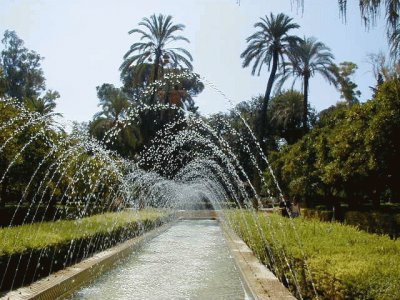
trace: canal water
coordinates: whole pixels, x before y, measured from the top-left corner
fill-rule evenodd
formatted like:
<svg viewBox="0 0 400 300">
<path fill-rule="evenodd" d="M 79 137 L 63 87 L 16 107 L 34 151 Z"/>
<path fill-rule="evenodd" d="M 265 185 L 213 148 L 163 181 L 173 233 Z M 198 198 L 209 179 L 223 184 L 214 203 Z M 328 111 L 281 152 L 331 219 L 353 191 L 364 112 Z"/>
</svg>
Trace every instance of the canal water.
<svg viewBox="0 0 400 300">
<path fill-rule="evenodd" d="M 93 283 L 76 292 L 71 299 L 108 299 L 231 299 L 249 299 L 245 292 L 239 275 L 224 239 L 221 229 L 215 220 L 185 220 L 177 223 L 160 235 L 148 242 L 143 247 L 121 262 L 117 267 L 101 276 Z"/>
</svg>

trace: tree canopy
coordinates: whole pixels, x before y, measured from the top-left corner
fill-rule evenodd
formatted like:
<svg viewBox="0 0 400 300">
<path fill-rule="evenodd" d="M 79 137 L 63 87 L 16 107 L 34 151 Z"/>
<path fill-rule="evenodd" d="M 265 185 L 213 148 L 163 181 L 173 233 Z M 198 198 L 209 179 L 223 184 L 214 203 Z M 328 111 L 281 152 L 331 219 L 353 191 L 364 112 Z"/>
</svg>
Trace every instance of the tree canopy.
<svg viewBox="0 0 400 300">
<path fill-rule="evenodd" d="M 331 69 L 336 79 L 335 79 L 341 94 L 340 97 L 346 101 L 350 105 L 359 101 L 358 98 L 361 94 L 360 90 L 356 90 L 357 86 L 351 79 L 350 76 L 354 74 L 357 68 L 357 65 L 351 62 L 344 61 L 346 62 L 340 62 L 339 66 L 335 64 L 331 64 Z"/>
<path fill-rule="evenodd" d="M 5 88 L 5 94 L 10 97 L 18 99 L 21 102 L 26 99 L 39 97 L 44 90 L 45 92 L 45 80 L 40 63 L 43 58 L 35 52 L 24 47 L 24 41 L 18 37 L 15 31 L 6 30 L 2 41 L 4 48 L 0 54 L 0 65 L 3 75 L 6 79 Z"/>
<path fill-rule="evenodd" d="M 400 146 L 398 136 L 400 136 L 400 83 L 397 78 L 384 83 L 379 87 L 375 98 L 364 103 L 357 103 L 350 106 L 340 104 L 336 107 L 322 114 L 314 129 L 296 143 L 287 147 L 281 152 L 276 152 L 271 159 L 273 163 L 273 168 L 284 190 L 302 199 L 310 205 L 320 202 L 331 204 L 342 202 L 356 208 L 364 203 L 372 203 L 377 207 L 381 201 L 389 199 L 399 199 L 400 191 L 397 183 L 399 179 L 399 163 L 398 158 Z"/>
</svg>

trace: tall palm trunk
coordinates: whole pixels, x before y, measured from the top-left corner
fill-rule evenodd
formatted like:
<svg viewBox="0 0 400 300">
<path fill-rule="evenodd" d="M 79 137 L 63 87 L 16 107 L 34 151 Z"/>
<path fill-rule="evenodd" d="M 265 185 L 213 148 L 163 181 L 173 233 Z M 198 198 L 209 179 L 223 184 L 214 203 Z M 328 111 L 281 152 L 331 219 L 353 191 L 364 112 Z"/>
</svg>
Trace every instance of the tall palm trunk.
<svg viewBox="0 0 400 300">
<path fill-rule="evenodd" d="M 258 122 L 259 143 L 264 154 L 266 154 L 267 150 L 267 144 L 264 140 L 267 130 L 268 132 L 268 127 L 267 112 L 270 99 L 270 95 L 272 90 L 273 82 L 274 82 L 278 65 L 279 54 L 276 50 L 273 54 L 273 58 L 271 72 L 268 80 L 266 92 L 264 97 Z M 253 184 L 256 191 L 260 194 L 262 186 L 261 179 L 256 170 L 254 173 Z M 265 169 L 265 162 L 260 157 L 258 163 L 261 169 Z"/>
<path fill-rule="evenodd" d="M 162 52 L 160 46 L 158 46 L 155 50 L 155 59 L 154 63 L 155 67 L 154 68 L 153 81 L 159 80 L 158 79 L 159 71 L 159 67 L 161 62 L 161 58 Z"/>
<path fill-rule="evenodd" d="M 273 54 L 273 59 L 271 71 L 268 81 L 266 91 L 262 105 L 259 122 L 259 136 L 260 144 L 264 153 L 266 153 L 266 145 L 264 141 L 265 134 L 268 128 L 267 112 L 270 99 L 270 96 L 275 78 L 277 70 L 279 57 L 279 54 L 276 50 Z"/>
<path fill-rule="evenodd" d="M 161 51 L 157 50 L 156 53 L 156 55 L 154 63 L 154 67 L 153 71 L 154 71 L 152 78 L 152 82 L 156 82 L 154 81 L 158 80 L 159 67 L 161 58 Z M 151 104 L 154 104 L 155 96 L 155 91 L 153 91 L 153 93 L 151 97 Z"/>
<path fill-rule="evenodd" d="M 155 65 L 154 69 L 153 78 L 152 82 L 156 82 L 154 81 L 158 80 L 159 64 L 159 59 L 156 58 L 156 61 L 154 65 Z"/>
<path fill-rule="evenodd" d="M 304 87 L 303 85 L 304 91 L 303 112 L 303 129 L 304 133 L 307 133 L 308 129 L 308 98 L 309 84 L 309 80 L 310 76 L 307 74 L 305 75 L 304 76 Z"/>
</svg>

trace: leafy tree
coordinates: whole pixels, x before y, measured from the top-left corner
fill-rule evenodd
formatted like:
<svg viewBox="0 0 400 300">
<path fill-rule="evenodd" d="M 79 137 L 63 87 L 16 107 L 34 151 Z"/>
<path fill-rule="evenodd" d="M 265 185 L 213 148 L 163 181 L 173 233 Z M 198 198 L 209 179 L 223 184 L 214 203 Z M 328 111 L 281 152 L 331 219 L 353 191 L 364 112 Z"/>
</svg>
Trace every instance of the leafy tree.
<svg viewBox="0 0 400 300">
<path fill-rule="evenodd" d="M 335 78 L 331 68 L 334 57 L 327 46 L 321 42 L 319 42 L 314 38 L 305 38 L 298 43 L 292 44 L 288 52 L 289 62 L 284 64 L 286 71 L 279 74 L 278 91 L 284 83 L 289 77 L 293 76 L 294 78 L 293 85 L 297 79 L 301 79 L 303 84 L 303 93 L 304 97 L 303 104 L 303 129 L 306 133 L 309 127 L 308 118 L 308 105 L 309 83 L 310 78 L 314 76 L 318 73 L 322 75 L 328 82 L 336 84 Z"/>
<path fill-rule="evenodd" d="M 393 63 L 388 60 L 384 53 L 380 52 L 378 53 L 372 53 L 368 55 L 368 61 L 371 65 L 373 74 L 375 78 L 379 84 L 378 85 L 382 84 L 384 81 L 388 81 L 398 79 L 400 76 L 400 62 L 395 62 Z"/>
<path fill-rule="evenodd" d="M 346 118 L 346 113 L 349 107 L 346 103 L 342 102 L 338 102 L 334 105 L 333 105 L 328 108 L 323 110 L 318 113 L 318 119 L 316 123 L 316 127 L 320 128 L 326 126 L 327 126 L 332 128 L 336 126 Z"/>
<path fill-rule="evenodd" d="M 361 94 L 360 90 L 356 90 L 357 86 L 352 80 L 351 82 L 350 76 L 354 74 L 357 68 L 357 65 L 351 62 L 344 61 L 340 63 L 338 67 L 335 63 L 331 67 L 332 71 L 336 77 L 336 81 L 339 86 L 339 90 L 341 94 L 341 98 L 345 100 L 349 105 L 351 105 L 358 102 L 358 98 Z"/>
<path fill-rule="evenodd" d="M 187 77 L 182 76 L 179 80 L 169 81 L 171 80 L 165 80 L 165 84 L 163 88 L 158 91 L 158 98 L 161 103 L 176 105 L 194 113 L 197 112 L 198 107 L 195 104 L 194 98 L 204 90 L 204 84 L 198 79 L 199 75 L 193 73 L 193 76 Z M 144 102 L 153 100 L 142 96 L 150 80 L 151 70 L 151 65 L 146 64 L 146 71 L 141 73 L 142 76 L 136 77 L 132 69 L 123 79 L 123 90 L 132 102 L 139 101 Z M 169 68 L 164 69 L 165 74 L 181 75 L 183 71 L 179 69 Z"/>
<path fill-rule="evenodd" d="M 6 89 L 6 80 L 3 73 L 3 70 L 0 65 L 0 97 L 3 97 L 5 95 Z"/>
<path fill-rule="evenodd" d="M 258 129 L 261 145 L 264 145 L 265 128 L 267 124 L 267 109 L 269 104 L 270 96 L 278 67 L 280 61 L 284 63 L 284 55 L 287 50 L 289 44 L 297 42 L 300 38 L 288 34 L 290 30 L 299 28 L 298 24 L 292 22 L 293 19 L 282 13 L 275 15 L 271 13 L 269 17 L 265 16 L 260 22 L 255 23 L 254 27 L 259 30 L 247 38 L 248 45 L 240 57 L 244 59 L 242 67 L 248 67 L 253 61 L 252 74 L 253 76 L 256 72 L 259 76 L 264 63 L 271 69 L 269 78 L 259 119 Z"/>
<path fill-rule="evenodd" d="M 40 64 L 42 58 L 39 54 L 24 47 L 24 41 L 18 37 L 15 31 L 6 30 L 2 42 L 5 48 L 1 51 L 0 58 L 0 67 L 2 68 L 6 81 L 5 88 L 5 94 L 9 96 L 18 99 L 21 103 L 25 99 L 38 98 L 45 89 L 45 79 Z"/>
<path fill-rule="evenodd" d="M 377 186 L 374 200 L 378 202 L 376 205 L 379 205 L 379 198 L 381 191 L 387 188 L 391 194 L 392 201 L 399 201 L 400 197 L 400 188 L 398 184 L 400 181 L 400 162 L 398 158 L 400 154 L 400 141 L 398 137 L 400 136 L 400 83 L 399 79 L 393 79 L 382 84 L 377 93 L 375 106 L 372 110 L 373 116 L 365 133 L 365 143 L 368 149 L 372 154 L 369 160 L 370 167 L 373 169 L 380 183 L 383 183 L 383 186 Z"/>
<path fill-rule="evenodd" d="M 385 14 L 386 16 L 388 29 L 393 29 L 397 24 L 400 11 L 400 4 L 399 0 L 361 0 L 359 4 L 361 16 L 366 26 L 374 24 L 382 6 L 385 6 Z M 346 17 L 347 0 L 338 0 L 340 10 Z"/>
<path fill-rule="evenodd" d="M 372 23 L 374 26 L 377 16 L 379 15 L 380 9 L 384 6 L 386 22 L 387 34 L 391 50 L 391 53 L 394 58 L 398 57 L 400 49 L 399 47 L 400 43 L 400 29 L 399 25 L 400 7 L 400 0 L 364 0 L 359 2 L 362 19 L 363 19 L 366 26 L 368 26 Z M 345 14 L 346 10 L 347 0 L 338 0 L 341 4 L 341 11 Z"/>
<path fill-rule="evenodd" d="M 185 25 L 172 23 L 172 15 L 165 16 L 161 14 L 157 16 L 154 14 L 149 18 L 145 18 L 138 24 L 144 29 L 131 29 L 128 34 L 136 33 L 141 35 L 140 42 L 133 43 L 129 50 L 124 56 L 124 61 L 120 68 L 122 80 L 129 76 L 134 80 L 138 78 L 145 78 L 149 76 L 149 63 L 151 63 L 150 83 L 162 77 L 165 65 L 169 64 L 172 68 L 185 67 L 192 70 L 192 56 L 186 49 L 178 47 L 168 47 L 170 43 L 179 41 L 190 42 L 187 38 L 176 34 L 184 29 Z"/>
<path fill-rule="evenodd" d="M 352 209 L 359 209 L 363 204 L 372 203 L 377 209 L 382 201 L 398 201 L 400 193 L 399 187 L 397 183 L 400 179 L 400 167 L 398 158 L 400 146 L 398 137 L 400 133 L 400 82 L 397 78 L 383 83 L 378 89 L 375 98 L 364 103 L 356 103 L 350 107 L 342 103 L 324 112 L 320 117 L 318 124 L 306 135 L 293 145 L 285 147 L 281 152 L 273 154 L 271 161 L 279 181 L 284 189 L 290 194 L 300 197 L 311 206 L 318 202 L 329 206 L 336 205 L 340 202 L 347 203 Z M 265 179 L 272 181 L 268 174 Z"/>
<path fill-rule="evenodd" d="M 29 196 L 33 195 L 38 187 L 47 167 L 51 164 L 50 160 L 43 161 L 43 159 L 49 152 L 51 148 L 51 144 L 57 142 L 59 134 L 52 129 L 52 122 L 51 118 L 43 118 L 38 122 L 25 126 L 30 119 L 23 111 L 27 109 L 21 105 L 19 106 L 6 101 L 0 101 L 0 124 L 4 126 L 0 132 L 0 144 L 4 147 L 0 154 L 0 207 L 7 202 L 15 202 L 20 200 L 24 190 L 28 187 L 28 183 L 31 182 L 29 187 L 27 201 L 31 200 Z M 42 167 L 36 171 L 37 167 L 42 163 Z M 8 121 L 15 119 L 12 123 Z M 37 172 L 35 176 L 31 176 Z M 10 124 L 7 126 L 3 125 Z"/>
<path fill-rule="evenodd" d="M 260 164 L 258 160 L 260 156 L 260 149 L 257 142 L 255 144 L 253 133 L 257 124 L 258 118 L 258 112 L 260 111 L 263 101 L 263 94 L 248 101 L 243 101 L 236 105 L 235 108 L 226 113 L 218 113 L 207 118 L 207 122 L 211 124 L 212 128 L 229 144 L 229 148 L 235 155 L 248 177 L 251 181 L 254 188 L 261 194 L 266 191 L 261 191 Z M 272 134 L 268 142 L 268 149 L 272 150 L 277 148 L 277 146 L 273 135 Z M 253 195 L 253 191 L 249 186 L 247 192 Z M 243 176 L 242 180 L 248 180 Z M 249 127 L 253 131 L 249 132 Z"/>
</svg>

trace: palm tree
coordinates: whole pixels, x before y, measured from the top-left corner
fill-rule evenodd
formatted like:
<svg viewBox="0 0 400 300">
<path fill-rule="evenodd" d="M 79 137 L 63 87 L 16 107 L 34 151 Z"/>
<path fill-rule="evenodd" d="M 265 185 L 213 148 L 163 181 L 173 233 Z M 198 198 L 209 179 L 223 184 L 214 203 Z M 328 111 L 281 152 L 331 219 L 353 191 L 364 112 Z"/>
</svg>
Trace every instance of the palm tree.
<svg viewBox="0 0 400 300">
<path fill-rule="evenodd" d="M 56 101 L 60 96 L 58 92 L 56 91 L 48 90 L 44 96 L 42 97 L 38 97 L 26 98 L 25 101 L 27 108 L 33 111 L 38 113 L 43 116 L 53 117 L 54 116 L 63 116 L 59 113 L 54 113 L 54 111 L 56 107 Z"/>
<path fill-rule="evenodd" d="M 150 18 L 145 18 L 138 24 L 145 29 L 133 29 L 129 31 L 129 34 L 137 33 L 141 35 L 140 42 L 133 43 L 129 50 L 124 56 L 124 60 L 120 68 L 122 78 L 129 75 L 133 71 L 136 76 L 141 76 L 141 73 L 146 71 L 149 62 L 152 66 L 150 81 L 152 82 L 162 77 L 164 65 L 169 64 L 173 68 L 181 68 L 185 67 L 192 70 L 191 60 L 193 60 L 191 55 L 186 49 L 178 47 L 168 47 L 171 42 L 183 41 L 189 43 L 189 39 L 175 33 L 182 31 L 185 27 L 183 24 L 172 24 L 172 15 L 165 16 L 160 13 L 157 17 L 154 13 Z"/>
<path fill-rule="evenodd" d="M 292 144 L 298 141 L 303 135 L 302 123 L 303 113 L 302 114 L 303 106 L 303 94 L 295 90 L 289 90 L 281 93 L 272 98 L 270 103 L 269 114 L 270 126 L 279 136 L 284 138 L 288 144 Z M 308 109 L 311 122 L 315 119 L 315 111 L 311 109 Z"/>
<path fill-rule="evenodd" d="M 283 84 L 290 76 L 294 76 L 293 85 L 294 85 L 297 79 L 301 79 L 303 86 L 303 93 L 304 97 L 303 104 L 303 116 L 302 120 L 304 133 L 308 130 L 308 105 L 309 79 L 318 73 L 324 77 L 328 82 L 336 85 L 335 75 L 331 67 L 332 66 L 334 57 L 329 48 L 324 44 L 311 37 L 312 38 L 305 38 L 298 43 L 292 43 L 288 52 L 289 62 L 285 63 L 284 68 L 286 71 L 277 75 L 280 79 L 277 88 L 279 91 Z"/>
<path fill-rule="evenodd" d="M 122 91 L 121 89 L 115 87 L 111 84 L 104 84 L 96 89 L 102 111 L 96 114 L 95 115 L 93 120 L 89 125 L 91 134 L 95 136 L 98 140 L 103 140 L 107 132 L 111 129 L 120 126 L 119 121 L 125 117 L 127 111 L 131 105 L 126 95 Z M 132 156 L 142 141 L 141 133 L 138 126 L 132 125 L 123 125 L 111 148 L 118 151 L 121 154 L 127 156 Z"/>
<path fill-rule="evenodd" d="M 125 94 L 118 88 L 114 87 L 114 85 L 105 83 L 101 86 L 96 88 L 98 97 L 100 101 L 99 106 L 102 106 L 102 111 L 96 114 L 94 118 L 100 117 L 104 117 L 110 120 L 115 124 L 123 115 L 130 106 L 129 100 Z"/>
<path fill-rule="evenodd" d="M 285 129 L 291 126 L 294 127 L 299 125 L 296 124 L 301 124 L 303 115 L 302 114 L 302 110 L 303 94 L 294 90 L 288 90 L 274 97 L 271 102 L 271 106 L 270 110 L 271 116 L 270 121 L 276 126 L 281 127 Z"/>
<path fill-rule="evenodd" d="M 269 17 L 261 18 L 260 22 L 255 23 L 254 28 L 260 29 L 246 39 L 248 45 L 244 52 L 240 55 L 244 60 L 242 66 L 247 68 L 253 60 L 252 75 L 256 73 L 259 76 L 263 66 L 265 63 L 271 70 L 268 81 L 264 99 L 258 123 L 261 145 L 264 145 L 263 140 L 265 131 L 265 127 L 267 123 L 267 110 L 271 92 L 280 60 L 284 63 L 284 55 L 289 44 L 294 43 L 300 39 L 287 33 L 292 29 L 300 28 L 298 24 L 292 22 L 293 19 L 282 13 L 275 15 L 271 13 Z"/>
</svg>

